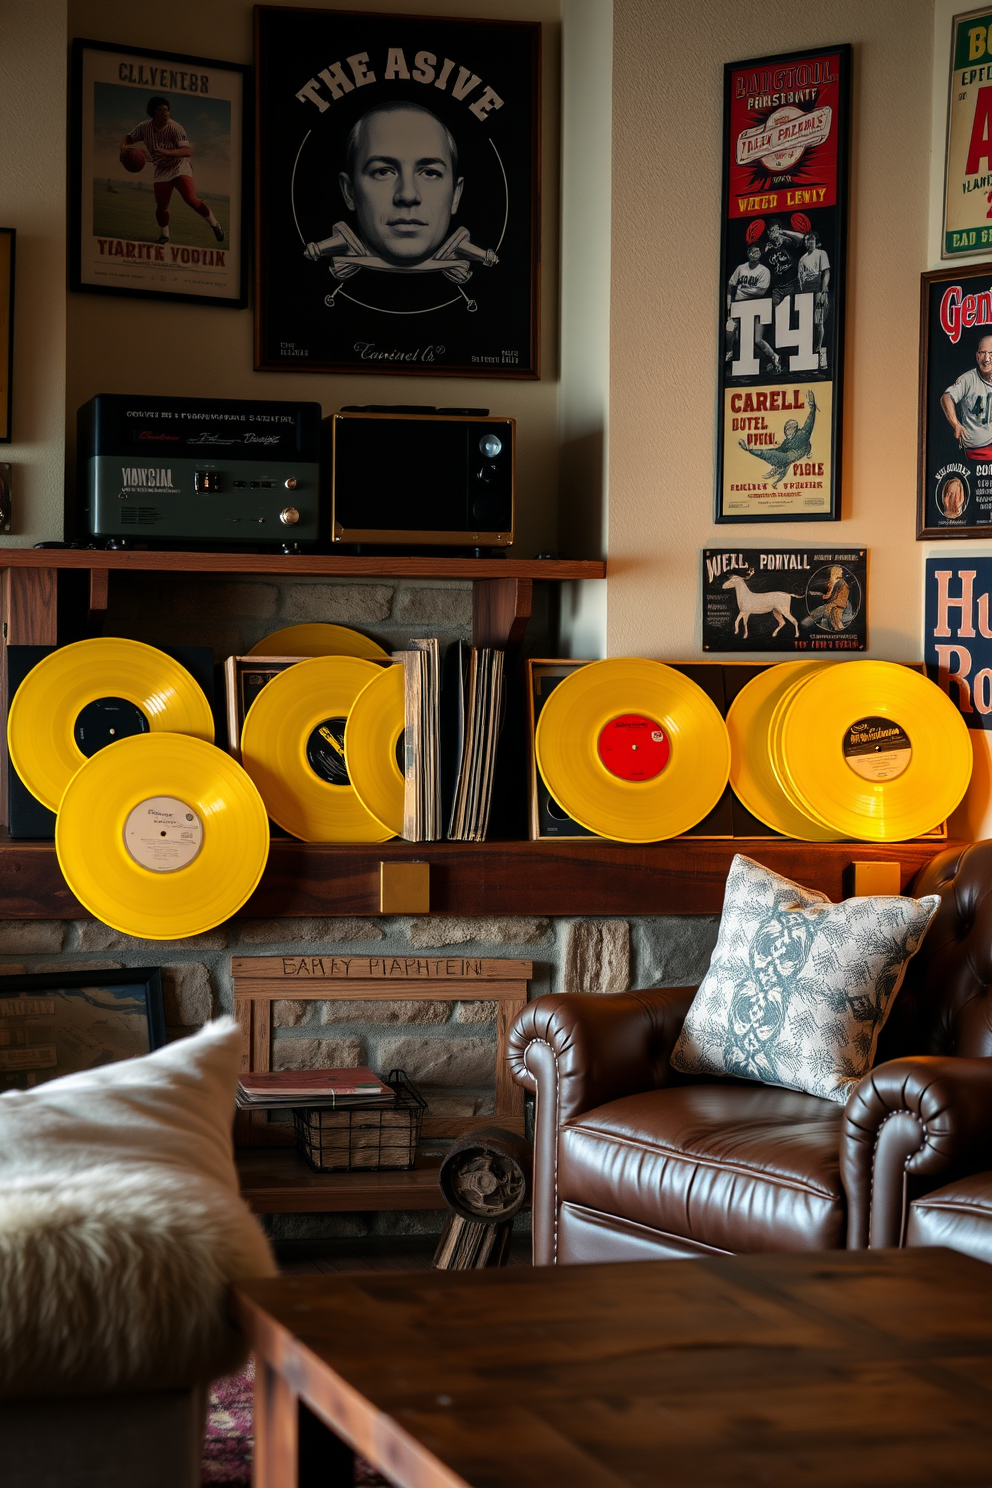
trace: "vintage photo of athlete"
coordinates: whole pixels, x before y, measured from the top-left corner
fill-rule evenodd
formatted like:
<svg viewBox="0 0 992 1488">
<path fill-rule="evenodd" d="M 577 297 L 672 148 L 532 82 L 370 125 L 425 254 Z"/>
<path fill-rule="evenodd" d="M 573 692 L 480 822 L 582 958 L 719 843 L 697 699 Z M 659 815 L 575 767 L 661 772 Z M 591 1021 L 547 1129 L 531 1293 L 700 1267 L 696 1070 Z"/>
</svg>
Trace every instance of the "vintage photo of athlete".
<svg viewBox="0 0 992 1488">
<path fill-rule="evenodd" d="M 809 413 L 801 428 L 796 419 L 790 418 L 785 422 L 782 441 L 775 447 L 752 448 L 744 439 L 737 440 L 741 449 L 767 464 L 770 468 L 759 478 L 766 482 L 770 481 L 774 488 L 783 480 L 793 462 L 804 460 L 810 455 L 812 438 L 817 409 L 813 389 L 807 389 L 806 396 Z"/>
<path fill-rule="evenodd" d="M 159 228 L 159 244 L 170 242 L 170 202 L 175 190 L 188 207 L 206 220 L 218 242 L 225 242 L 225 231 L 209 205 L 197 196 L 191 163 L 192 147 L 185 130 L 171 115 L 171 106 L 167 97 L 156 96 L 149 98 L 146 108 L 147 117 L 124 135 L 120 142 L 120 159 L 125 168 L 133 172 L 142 168 L 141 155 L 146 156 L 154 165 L 155 219 Z"/>
<path fill-rule="evenodd" d="M 771 280 L 770 270 L 761 263 L 761 247 L 756 243 L 751 243 L 747 251 L 747 261 L 737 266 L 730 277 L 728 284 L 726 304 L 728 318 L 726 324 L 727 349 L 725 359 L 727 363 L 732 363 L 737 355 L 740 333 L 740 320 L 732 314 L 732 303 L 763 298 L 767 296 Z M 753 344 L 770 363 L 772 372 L 782 372 L 781 362 L 774 348 L 764 339 L 756 328 Z"/>
<path fill-rule="evenodd" d="M 971 459 L 985 461 L 992 460 L 992 334 L 985 334 L 979 340 L 975 355 L 976 365 L 963 372 L 941 395 L 940 404 L 959 448 Z"/>
</svg>

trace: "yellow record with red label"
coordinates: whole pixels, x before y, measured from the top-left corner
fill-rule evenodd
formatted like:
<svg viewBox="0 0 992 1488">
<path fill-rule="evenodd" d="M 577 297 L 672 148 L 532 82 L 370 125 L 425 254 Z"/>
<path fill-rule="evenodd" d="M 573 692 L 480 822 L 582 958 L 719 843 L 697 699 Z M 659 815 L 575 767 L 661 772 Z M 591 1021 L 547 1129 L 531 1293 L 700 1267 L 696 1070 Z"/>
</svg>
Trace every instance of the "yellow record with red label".
<svg viewBox="0 0 992 1488">
<path fill-rule="evenodd" d="M 350 712 L 363 689 L 380 675 L 381 668 L 372 661 L 348 656 L 330 656 L 305 659 L 272 678 L 257 696 L 245 719 L 241 741 L 242 764 L 256 784 L 273 821 L 303 841 L 380 842 L 396 833 L 366 809 L 351 782 L 346 765 L 344 738 Z"/>
<path fill-rule="evenodd" d="M 97 918 L 122 933 L 150 940 L 173 940 L 202 933 L 227 920 L 241 908 L 258 885 L 268 857 L 270 832 L 264 804 L 250 778 L 226 752 L 190 736 L 157 732 L 130 737 L 109 745 L 83 764 L 66 788 L 58 812 L 55 837 L 58 860 L 72 894 Z"/>
<path fill-rule="evenodd" d="M 962 716 L 938 686 L 916 670 L 895 663 L 865 660 L 838 664 L 794 684 L 781 699 L 773 722 L 772 761 L 782 786 L 796 805 L 841 835 L 872 841 L 900 841 L 920 836 L 942 822 L 957 807 L 967 790 L 973 766 L 972 746 Z"/>
<path fill-rule="evenodd" d="M 344 736 L 345 762 L 350 781 L 366 809 L 396 835 L 402 833 L 404 813 L 404 777 L 398 758 L 405 728 L 405 674 L 402 665 L 393 665 L 380 671 L 357 696 L 349 714 Z"/>
<path fill-rule="evenodd" d="M 570 817 L 592 832 L 621 841 L 648 842 L 678 835 L 700 822 L 715 807 L 728 782 L 731 745 L 723 717 L 704 691 L 680 672 L 659 662 L 635 657 L 591 663 L 561 680 L 543 705 L 536 730 L 535 749 L 538 767 L 551 795 Z"/>
<path fill-rule="evenodd" d="M 797 839 L 811 841 L 835 841 L 840 834 L 798 808 L 783 788 L 775 772 L 770 751 L 770 730 L 775 709 L 786 691 L 798 682 L 834 663 L 823 661 L 791 661 L 775 665 L 751 679 L 736 696 L 728 709 L 726 721 L 732 751 L 730 784 L 738 798 L 751 814 L 775 831 Z"/>
<path fill-rule="evenodd" d="M 12 698 L 6 734 L 11 758 L 18 775 L 34 796 L 52 811 L 57 810 L 64 790 L 79 768 L 105 746 L 128 737 L 160 732 L 186 735 L 213 743 L 214 721 L 207 697 L 184 666 L 154 647 L 128 639 L 95 638 L 63 646 L 40 661 L 28 674 Z"/>
<path fill-rule="evenodd" d="M 265 637 L 245 654 L 253 656 L 300 656 L 307 657 L 330 656 L 351 656 L 369 659 L 387 659 L 388 653 L 374 641 L 354 629 L 329 623 L 310 623 L 283 628 Z"/>
</svg>

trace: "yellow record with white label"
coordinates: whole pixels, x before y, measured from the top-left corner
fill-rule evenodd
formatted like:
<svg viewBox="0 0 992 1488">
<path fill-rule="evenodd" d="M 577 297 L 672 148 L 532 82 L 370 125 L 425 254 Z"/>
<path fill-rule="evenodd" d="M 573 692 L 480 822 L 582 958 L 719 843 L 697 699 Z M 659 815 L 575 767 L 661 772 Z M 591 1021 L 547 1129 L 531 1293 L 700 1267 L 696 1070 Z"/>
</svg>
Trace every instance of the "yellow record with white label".
<svg viewBox="0 0 992 1488">
<path fill-rule="evenodd" d="M 329 623 L 310 623 L 283 628 L 263 638 L 245 654 L 253 656 L 300 656 L 307 657 L 330 656 L 350 656 L 369 659 L 385 659 L 389 654 L 374 641 L 354 629 Z"/>
<path fill-rule="evenodd" d="M 308 658 L 272 678 L 255 699 L 245 719 L 241 741 L 242 763 L 258 788 L 272 821 L 304 841 L 379 842 L 396 833 L 365 808 L 349 778 L 345 759 L 344 736 L 349 715 L 362 690 L 380 675 L 381 668 L 370 660 L 346 656 Z"/>
<path fill-rule="evenodd" d="M 538 768 L 553 798 L 574 821 L 600 835 L 627 842 L 653 842 L 685 832 L 709 814 L 726 788 L 730 766 L 730 741 L 722 715 L 706 693 L 685 675 L 661 663 L 638 657 L 590 663 L 561 680 L 544 703 L 537 725 L 535 747 Z"/>
<path fill-rule="evenodd" d="M 834 841 L 841 835 L 799 809 L 782 787 L 775 772 L 770 751 L 770 729 L 774 712 L 781 698 L 795 683 L 834 663 L 823 661 L 791 661 L 772 666 L 749 681 L 736 696 L 728 709 L 726 722 L 731 744 L 730 784 L 738 798 L 751 814 L 775 831 L 797 839 L 811 841 Z"/>
<path fill-rule="evenodd" d="M 160 732 L 186 735 L 213 743 L 214 721 L 208 699 L 186 668 L 158 649 L 133 640 L 98 637 L 63 646 L 40 661 L 28 674 L 13 696 L 8 716 L 7 734 L 10 757 L 21 780 L 38 800 L 55 812 L 64 791 L 79 768 L 105 746 L 128 737 Z"/>
<path fill-rule="evenodd" d="M 58 859 L 70 890 L 92 915 L 122 933 L 150 940 L 173 940 L 202 933 L 225 921 L 242 907 L 257 886 L 268 858 L 270 832 L 264 804 L 250 778 L 225 751 L 190 736 L 157 732 L 127 738 L 109 745 L 83 764 L 64 791 L 58 814 L 55 837 Z"/>
<path fill-rule="evenodd" d="M 351 782 L 365 808 L 396 835 L 402 833 L 404 812 L 404 778 L 398 757 L 405 726 L 405 673 L 401 664 L 382 669 L 359 694 L 349 714 L 344 736 L 346 770 Z"/>
<path fill-rule="evenodd" d="M 896 663 L 864 660 L 836 665 L 797 683 L 782 699 L 775 766 L 790 797 L 803 809 L 843 836 L 873 841 L 900 841 L 920 836 L 944 820 L 958 806 L 968 787 L 973 764 L 972 747 L 963 718 L 943 691 L 921 673 Z"/>
</svg>

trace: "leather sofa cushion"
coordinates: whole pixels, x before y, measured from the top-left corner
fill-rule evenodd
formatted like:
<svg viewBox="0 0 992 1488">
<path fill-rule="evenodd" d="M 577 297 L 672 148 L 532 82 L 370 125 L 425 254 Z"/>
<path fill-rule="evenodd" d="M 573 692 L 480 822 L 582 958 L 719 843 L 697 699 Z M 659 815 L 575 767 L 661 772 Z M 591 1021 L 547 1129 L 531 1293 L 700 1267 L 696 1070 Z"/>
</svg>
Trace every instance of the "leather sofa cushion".
<svg viewBox="0 0 992 1488">
<path fill-rule="evenodd" d="M 557 1201 L 577 1205 L 719 1250 L 739 1252 L 842 1248 L 844 1244 L 846 1211 L 838 1158 L 843 1108 L 834 1102 L 800 1093 L 751 1085 L 707 1085 L 661 1089 L 619 1099 L 570 1119 L 560 1131 Z"/>
<path fill-rule="evenodd" d="M 952 1183 L 913 1202 L 909 1211 L 906 1241 L 907 1246 L 944 1246 L 992 1263 L 992 1172 L 985 1172 Z"/>
</svg>

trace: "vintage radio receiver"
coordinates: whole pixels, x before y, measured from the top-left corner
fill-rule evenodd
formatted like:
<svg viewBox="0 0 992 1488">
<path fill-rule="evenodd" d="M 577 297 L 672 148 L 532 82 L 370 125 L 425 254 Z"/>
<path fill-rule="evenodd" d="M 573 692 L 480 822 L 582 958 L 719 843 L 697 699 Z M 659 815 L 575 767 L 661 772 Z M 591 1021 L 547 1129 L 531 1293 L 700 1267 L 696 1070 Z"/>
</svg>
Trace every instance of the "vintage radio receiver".
<svg viewBox="0 0 992 1488">
<path fill-rule="evenodd" d="M 514 535 L 515 420 L 488 416 L 487 410 L 344 410 L 324 420 L 325 448 L 330 467 L 331 543 L 510 547 Z"/>
<path fill-rule="evenodd" d="M 320 442 L 320 405 L 312 402 L 250 401 L 98 394 L 79 410 L 77 429 L 78 483 L 76 521 L 67 523 L 66 538 L 90 537 L 174 546 L 178 543 L 242 544 L 311 543 L 319 538 Z"/>
</svg>

